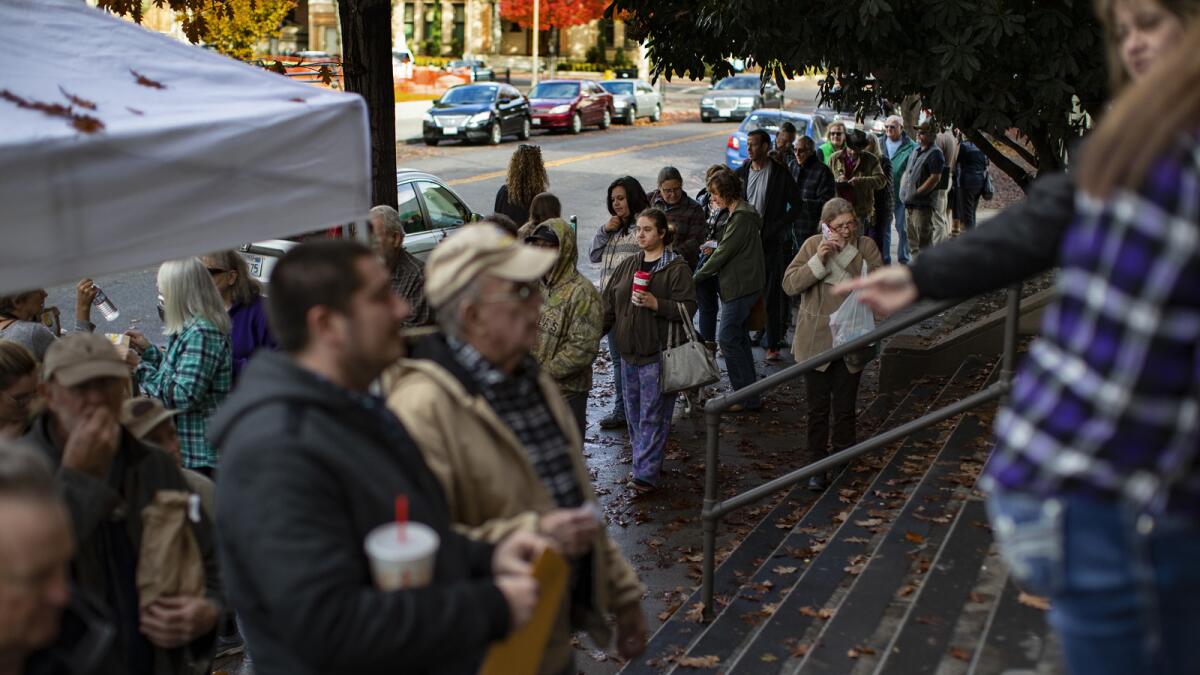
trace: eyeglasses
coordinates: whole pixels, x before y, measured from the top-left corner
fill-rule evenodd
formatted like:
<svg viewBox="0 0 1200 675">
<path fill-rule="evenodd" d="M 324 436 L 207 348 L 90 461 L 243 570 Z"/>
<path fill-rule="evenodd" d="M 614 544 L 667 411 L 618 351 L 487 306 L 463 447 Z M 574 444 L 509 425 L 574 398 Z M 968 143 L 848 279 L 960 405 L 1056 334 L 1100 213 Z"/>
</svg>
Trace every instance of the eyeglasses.
<svg viewBox="0 0 1200 675">
<path fill-rule="evenodd" d="M 844 132 L 829 132 L 828 136 L 832 137 L 837 136 L 844 136 Z"/>
<path fill-rule="evenodd" d="M 899 127 L 898 125 L 890 124 L 885 126 L 886 129 L 898 129 Z"/>
<path fill-rule="evenodd" d="M 478 304 L 492 304 L 510 302 L 524 303 L 535 297 L 541 298 L 540 290 L 536 282 L 525 282 L 515 286 L 510 292 L 491 296 L 482 296 L 477 301 Z"/>
</svg>

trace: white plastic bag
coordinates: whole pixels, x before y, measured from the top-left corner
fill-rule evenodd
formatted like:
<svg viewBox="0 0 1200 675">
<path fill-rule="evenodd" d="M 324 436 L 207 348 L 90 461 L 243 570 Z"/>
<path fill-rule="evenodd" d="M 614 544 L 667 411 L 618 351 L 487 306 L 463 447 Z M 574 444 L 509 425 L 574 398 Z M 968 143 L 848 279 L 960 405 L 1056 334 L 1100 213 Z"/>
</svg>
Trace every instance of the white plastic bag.
<svg viewBox="0 0 1200 675">
<path fill-rule="evenodd" d="M 832 335 L 832 347 L 836 348 L 875 330 L 875 323 L 874 316 L 870 308 L 858 301 L 858 291 L 854 290 L 844 300 L 842 304 L 830 317 L 830 327 Z M 868 267 L 864 260 L 860 274 L 864 277 L 868 275 Z"/>
</svg>

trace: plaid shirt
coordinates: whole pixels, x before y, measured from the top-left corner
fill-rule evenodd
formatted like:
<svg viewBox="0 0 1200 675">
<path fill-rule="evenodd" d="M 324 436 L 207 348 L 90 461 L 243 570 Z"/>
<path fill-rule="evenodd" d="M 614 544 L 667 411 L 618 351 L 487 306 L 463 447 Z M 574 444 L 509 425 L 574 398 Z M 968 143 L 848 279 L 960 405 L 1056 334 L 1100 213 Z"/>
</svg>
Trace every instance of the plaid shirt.
<svg viewBox="0 0 1200 675">
<path fill-rule="evenodd" d="M 1200 482 L 1198 416 L 1200 405 L 1200 198 L 1200 151 L 1193 146 L 1189 155 L 1155 162 L 1140 194 L 1121 192 L 1103 204 L 1082 195 L 1076 198 L 1076 219 L 1066 232 L 1060 249 L 1059 301 L 1044 316 L 1042 336 L 1031 349 L 1014 384 L 1012 400 L 997 418 L 998 445 L 982 486 L 1038 494 L 1081 493 L 1130 501 L 1150 513 L 1175 512 L 1200 514 Z"/>
<path fill-rule="evenodd" d="M 559 507 L 570 508 L 581 506 L 583 502 L 582 494 L 569 453 L 568 440 L 551 413 L 538 383 L 538 370 L 536 362 L 530 357 L 518 373 L 511 376 L 494 367 L 474 347 L 449 337 L 447 342 L 455 358 L 471 375 L 481 387 L 484 397 L 500 419 L 516 436 L 528 453 L 530 462 Z"/>
<path fill-rule="evenodd" d="M 406 250 L 402 249 L 392 271 L 392 290 L 407 299 L 411 306 L 411 315 L 403 324 L 410 327 L 429 325 L 433 323 L 432 311 L 424 296 L 424 282 L 423 263 Z"/>
<path fill-rule="evenodd" d="M 800 211 L 793 226 L 797 248 L 809 237 L 817 233 L 824 204 L 835 196 L 835 185 L 832 171 L 814 155 L 801 166 L 793 153 L 785 153 L 784 157 L 789 171 L 800 189 Z"/>
<path fill-rule="evenodd" d="M 232 353 L 230 339 L 204 318 L 192 318 L 186 322 L 180 332 L 170 336 L 165 353 L 153 345 L 144 351 L 135 372 L 135 380 L 146 395 L 160 399 L 166 408 L 183 411 L 174 419 L 178 434 L 185 468 L 215 467 L 217 463 L 216 453 L 206 437 L 208 419 L 230 391 L 232 380 Z"/>
</svg>

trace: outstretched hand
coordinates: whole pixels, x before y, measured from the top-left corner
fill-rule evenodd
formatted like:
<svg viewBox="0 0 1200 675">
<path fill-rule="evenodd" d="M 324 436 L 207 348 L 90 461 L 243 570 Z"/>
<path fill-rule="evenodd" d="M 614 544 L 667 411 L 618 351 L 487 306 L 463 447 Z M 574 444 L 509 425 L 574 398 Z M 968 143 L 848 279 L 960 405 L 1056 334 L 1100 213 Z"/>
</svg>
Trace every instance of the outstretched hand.
<svg viewBox="0 0 1200 675">
<path fill-rule="evenodd" d="M 918 293 L 909 268 L 903 265 L 891 265 L 876 270 L 867 276 L 858 278 L 835 285 L 832 291 L 839 295 L 845 295 L 858 290 L 858 301 L 867 306 L 876 314 L 889 315 L 910 305 L 918 299 Z"/>
</svg>

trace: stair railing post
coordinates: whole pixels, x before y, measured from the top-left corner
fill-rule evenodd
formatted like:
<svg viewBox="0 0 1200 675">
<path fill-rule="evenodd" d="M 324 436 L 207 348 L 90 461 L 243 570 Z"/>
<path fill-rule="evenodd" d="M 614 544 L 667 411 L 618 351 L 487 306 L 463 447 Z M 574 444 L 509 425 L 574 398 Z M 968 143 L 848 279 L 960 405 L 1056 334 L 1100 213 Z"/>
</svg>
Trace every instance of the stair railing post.
<svg viewBox="0 0 1200 675">
<path fill-rule="evenodd" d="M 704 497 L 702 511 L 703 543 L 702 588 L 703 616 L 706 621 L 711 621 L 714 616 L 714 589 L 716 529 L 720 517 L 714 511 L 717 501 L 717 484 L 720 424 L 720 412 L 705 410 L 706 428 L 706 456 Z"/>
<path fill-rule="evenodd" d="M 1001 378 L 1003 382 L 1011 384 L 1015 368 L 1016 355 L 1020 318 L 1021 290 L 1023 286 L 1019 283 L 1008 288 L 1007 301 L 1007 312 L 1005 324 L 1003 362 L 1001 373 Z"/>
</svg>

